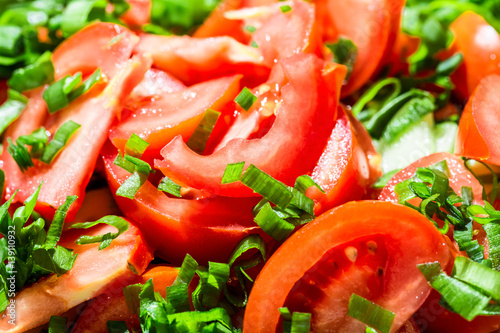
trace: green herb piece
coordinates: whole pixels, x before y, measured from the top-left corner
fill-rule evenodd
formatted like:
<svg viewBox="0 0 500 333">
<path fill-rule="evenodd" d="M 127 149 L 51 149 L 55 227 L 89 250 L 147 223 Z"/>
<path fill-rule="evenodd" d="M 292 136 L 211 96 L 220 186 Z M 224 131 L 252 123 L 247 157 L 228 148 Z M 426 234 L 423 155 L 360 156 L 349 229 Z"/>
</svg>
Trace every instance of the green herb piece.
<svg viewBox="0 0 500 333">
<path fill-rule="evenodd" d="M 82 126 L 70 120 L 68 120 L 60 126 L 54 135 L 53 139 L 52 139 L 44 150 L 40 160 L 41 161 L 47 164 L 51 164 L 55 157 L 60 153 L 74 133 Z"/>
<path fill-rule="evenodd" d="M 464 257 L 459 256 L 455 260 L 453 268 L 452 277 L 475 287 L 476 287 L 495 300 L 500 302 L 500 272 L 487 267 L 481 264 Z"/>
<path fill-rule="evenodd" d="M 257 97 L 246 87 L 244 87 L 237 97 L 234 100 L 240 107 L 246 111 L 248 111 L 257 100 Z"/>
<path fill-rule="evenodd" d="M 18 55 L 21 51 L 22 45 L 22 30 L 20 27 L 11 25 L 2 25 L 0 28 L 0 55 L 13 57 Z"/>
<path fill-rule="evenodd" d="M 39 87 L 54 80 L 54 67 L 51 58 L 51 52 L 45 52 L 34 63 L 23 68 L 20 68 L 14 71 L 8 82 L 10 88 L 19 91 L 24 91 Z"/>
<path fill-rule="evenodd" d="M 177 184 L 169 178 L 167 177 L 163 177 L 165 178 L 162 178 L 158 186 L 158 190 L 171 194 L 177 197 L 182 197 L 181 192 L 181 186 Z"/>
<path fill-rule="evenodd" d="M 293 200 L 293 195 L 286 185 L 276 180 L 252 164 L 246 169 L 241 178 L 242 183 L 271 202 L 280 207 L 285 208 Z"/>
<path fill-rule="evenodd" d="M 256 48 L 258 48 L 259 47 L 257 43 L 254 41 L 251 42 L 251 47 Z"/>
<path fill-rule="evenodd" d="M 186 143 L 188 147 L 199 154 L 202 154 L 204 151 L 208 140 L 218 120 L 221 113 L 212 109 L 208 109 L 204 114 L 203 117 Z"/>
<path fill-rule="evenodd" d="M 49 323 L 49 333 L 66 333 L 67 319 L 67 317 L 51 316 Z"/>
<path fill-rule="evenodd" d="M 326 193 L 325 192 L 321 187 L 321 186 L 316 183 L 310 176 L 306 175 L 302 175 L 297 178 L 294 187 L 299 191 L 303 193 L 306 193 L 307 189 L 308 189 L 313 186 L 314 186 L 319 189 L 322 193 Z"/>
<path fill-rule="evenodd" d="M 486 232 L 489 245 L 489 258 L 492 263 L 492 268 L 496 270 L 496 271 L 500 271 L 500 225 L 496 223 L 490 223 L 483 226 L 483 228 Z"/>
<path fill-rule="evenodd" d="M 237 162 L 239 163 L 235 163 L 229 164 L 227 165 L 222 178 L 221 183 L 222 184 L 227 184 L 239 181 L 241 179 L 245 163 L 246 162 Z"/>
<path fill-rule="evenodd" d="M 275 211 L 274 211 L 269 203 L 266 203 L 260 210 L 254 220 L 261 228 L 267 234 L 277 241 L 283 241 L 290 236 L 293 231 L 295 227 L 291 224 L 284 220 L 279 217 Z"/>
<path fill-rule="evenodd" d="M 129 333 L 129 331 L 127 325 L 124 321 L 108 321 L 106 325 L 108 333 Z"/>
<path fill-rule="evenodd" d="M 143 286 L 144 285 L 138 284 L 133 284 L 124 288 L 123 291 L 126 303 L 129 310 L 131 314 L 138 314 L 138 311 L 140 306 L 140 302 L 139 295 Z"/>
<path fill-rule="evenodd" d="M 28 101 L 26 97 L 15 91 L 10 89 L 9 92 L 9 96 L 8 100 L 3 103 L 0 107 L 0 135 L 2 135 L 9 125 L 13 123 L 21 114 L 25 108 Z"/>
<path fill-rule="evenodd" d="M 69 2 L 62 15 L 61 24 L 61 30 L 64 37 L 68 37 L 82 28 L 94 19 L 103 18 L 105 15 L 105 11 L 107 4 L 107 0 L 76 0 Z"/>
<path fill-rule="evenodd" d="M 32 158 L 40 158 L 48 142 L 48 136 L 46 130 L 42 127 L 36 130 L 35 130 L 29 135 L 25 135 L 18 137 L 18 141 L 25 145 L 31 146 L 30 154 Z"/>
<path fill-rule="evenodd" d="M 397 169 L 392 171 L 391 171 L 384 174 L 379 178 L 378 177 L 377 181 L 371 186 L 376 189 L 380 189 L 384 188 L 393 177 L 395 175 L 400 171 L 401 171 L 401 169 Z"/>
<path fill-rule="evenodd" d="M 118 231 L 114 233 L 109 232 L 103 235 L 89 236 L 84 235 L 78 238 L 75 243 L 79 245 L 96 243 L 100 243 L 99 250 L 101 250 L 109 246 L 112 241 L 128 230 L 129 226 L 128 222 L 122 218 L 117 216 L 110 215 L 102 218 L 94 222 L 78 223 L 74 224 L 69 228 L 74 229 L 86 229 L 90 228 L 99 224 L 106 224 L 115 227 Z"/>
<path fill-rule="evenodd" d="M 215 308 L 219 302 L 224 287 L 229 279 L 230 269 L 229 264 L 210 262 L 209 263 L 208 271 L 204 274 L 199 272 L 199 269 L 197 272 L 200 277 L 200 282 L 193 294 L 193 302 L 195 309 L 202 311 L 209 309 Z"/>
<path fill-rule="evenodd" d="M 279 311 L 283 319 L 283 333 L 306 333 L 310 332 L 311 326 L 311 313 L 295 312 L 291 313 L 288 308 L 278 308 Z"/>
<path fill-rule="evenodd" d="M 333 62 L 344 65 L 348 68 L 346 79 L 348 79 L 353 71 L 354 65 L 356 61 L 358 53 L 358 49 L 356 45 L 349 39 L 341 37 L 334 43 L 326 43 L 325 46 L 332 52 L 333 56 Z"/>
<path fill-rule="evenodd" d="M 482 313 L 482 312 L 490 302 L 490 297 L 487 296 L 478 291 L 474 288 L 463 282 L 448 276 L 442 270 L 439 262 L 435 262 L 418 265 L 417 266 L 432 287 L 440 293 L 443 299 L 451 310 L 457 313 L 466 319 L 470 321 Z"/>
<path fill-rule="evenodd" d="M 352 317 L 384 333 L 388 333 L 390 330 L 396 314 L 360 296 L 353 293 L 349 301 L 349 305 L 347 314 Z"/>
<path fill-rule="evenodd" d="M 135 196 L 144 183 L 147 181 L 148 175 L 139 172 L 134 170 L 134 173 L 123 182 L 116 192 L 117 196 L 125 197 L 133 200 Z"/>
<path fill-rule="evenodd" d="M 143 157 L 142 156 L 149 145 L 149 143 L 141 138 L 137 135 L 134 132 L 127 141 L 124 151 L 126 152 L 124 153 L 137 158 Z"/>
<path fill-rule="evenodd" d="M 292 10 L 292 7 L 288 5 L 282 5 L 284 6 L 280 6 L 280 10 L 284 13 L 288 12 Z"/>
<path fill-rule="evenodd" d="M 8 152 L 12 157 L 22 172 L 26 171 L 30 167 L 34 166 L 32 159 L 25 145 L 18 140 L 16 141 L 17 145 L 12 142 L 11 138 L 8 138 L 8 149 L 7 147 Z"/>
<path fill-rule="evenodd" d="M 245 30 L 249 32 L 250 33 L 254 33 L 257 29 L 256 27 L 251 25 L 247 25 L 246 27 L 245 25 Z"/>
</svg>

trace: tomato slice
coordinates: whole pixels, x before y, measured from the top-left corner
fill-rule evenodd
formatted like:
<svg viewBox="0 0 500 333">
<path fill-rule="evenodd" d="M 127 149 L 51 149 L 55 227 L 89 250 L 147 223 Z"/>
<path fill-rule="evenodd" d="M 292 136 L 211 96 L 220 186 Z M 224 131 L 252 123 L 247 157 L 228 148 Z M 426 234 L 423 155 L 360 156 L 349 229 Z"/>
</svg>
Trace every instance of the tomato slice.
<svg viewBox="0 0 500 333">
<path fill-rule="evenodd" d="M 79 304 L 88 300 L 98 295 L 108 287 L 118 288 L 122 289 L 136 279 L 137 274 L 142 274 L 153 257 L 137 228 L 131 225 L 127 231 L 112 241 L 110 246 L 98 251 L 99 244 L 77 245 L 73 242 L 82 235 L 98 235 L 110 232 L 116 232 L 116 228 L 101 224 L 91 229 L 85 230 L 70 230 L 65 232 L 59 243 L 61 246 L 72 249 L 78 254 L 73 267 L 70 271 L 59 277 L 52 275 L 24 289 L 15 296 L 16 311 L 16 326 L 12 326 L 8 321 L 10 317 L 3 317 L 0 321 L 0 331 L 5 332 L 24 332 L 48 322 L 51 316 L 60 315 Z"/>
<path fill-rule="evenodd" d="M 480 160 L 500 166 L 500 143 L 497 138 L 497 130 L 500 125 L 500 97 L 497 92 L 500 90 L 500 75 L 492 75 L 483 79 L 468 102 L 463 112 L 459 125 L 455 149 L 455 153 L 459 155 Z"/>
<path fill-rule="evenodd" d="M 500 74 L 500 34 L 479 15 L 473 12 L 465 12 L 451 24 L 450 29 L 453 33 L 455 38 L 452 49 L 463 54 L 464 59 L 462 64 L 452 76 L 452 80 L 456 87 L 457 93 L 465 100 L 472 94 L 482 79 L 491 74 Z"/>
<path fill-rule="evenodd" d="M 252 190 L 239 183 L 221 185 L 221 179 L 227 164 L 244 161 L 248 164 L 253 164 L 275 178 L 287 184 L 293 184 L 297 176 L 309 173 L 313 168 L 325 147 L 335 122 L 337 101 L 320 74 L 325 64 L 312 54 L 301 54 L 286 59 L 277 65 L 284 73 L 284 82 L 281 86 L 281 102 L 277 112 L 276 120 L 271 128 L 262 138 L 253 140 L 233 139 L 222 148 L 207 156 L 198 155 L 190 150 L 179 136 L 162 149 L 163 161 L 156 160 L 155 165 L 167 176 L 191 187 L 208 190 L 209 192 L 221 195 L 242 197 L 255 195 Z"/>
<path fill-rule="evenodd" d="M 4 150 L 2 156 L 4 170 L 7 176 L 6 181 L 6 195 L 8 199 L 18 189 L 14 202 L 21 202 L 28 198 L 42 182 L 44 183 L 37 201 L 37 211 L 47 217 L 51 218 L 55 212 L 56 208 L 63 204 L 67 195 L 77 195 L 78 199 L 71 207 L 68 213 L 68 220 L 73 220 L 83 200 L 85 193 L 85 188 L 93 172 L 100 150 L 107 138 L 109 130 L 117 114 L 123 106 L 123 100 L 140 80 L 151 65 L 150 59 L 137 57 L 121 65 L 125 66 L 101 92 L 95 89 L 77 99 L 64 109 L 52 115 L 48 114 L 41 90 L 37 90 L 32 94 L 27 108 L 21 116 L 6 133 L 6 138 L 15 138 L 28 134 L 42 126 L 53 134 L 65 121 L 72 120 L 82 126 L 74 135 L 62 151 L 49 166 L 35 160 L 36 166 L 23 173 L 8 152 Z"/>
<path fill-rule="evenodd" d="M 229 37 L 197 38 L 186 36 L 161 36 L 144 34 L 135 49 L 137 54 L 150 54 L 156 67 L 169 73 L 188 85 L 227 75 L 242 74 L 263 82 L 269 73 L 269 68 L 263 64 L 262 56 L 259 50 L 240 43 Z"/>
<path fill-rule="evenodd" d="M 97 297 L 90 301 L 80 313 L 71 331 L 73 333 L 79 333 L 90 332 L 94 333 L 103 332 L 107 332 L 107 321 L 125 321 L 128 327 L 140 329 L 139 321 L 137 315 L 132 315 L 127 306 L 123 292 L 122 286 L 109 286 L 107 290 Z M 166 295 L 166 288 L 172 285 L 178 274 L 179 270 L 169 266 L 154 266 L 146 271 L 132 283 L 144 283 L 153 278 L 154 291 L 160 293 L 164 298 Z"/>
<path fill-rule="evenodd" d="M 173 198 L 158 190 L 154 185 L 147 181 L 138 192 L 133 200 L 121 197 L 115 197 L 120 208 L 127 217 L 136 223 L 143 233 L 149 245 L 155 250 L 157 255 L 174 264 L 181 264 L 187 252 L 191 255 L 201 264 L 211 261 L 226 262 L 233 248 L 241 239 L 250 234 L 261 232 L 257 225 L 253 221 L 252 209 L 257 203 L 259 199 L 214 197 L 186 199 Z M 113 194 L 130 174 L 112 163 L 117 155 L 116 149 L 108 144 L 103 151 L 103 156 L 109 186 Z"/>
<path fill-rule="evenodd" d="M 127 102 L 127 107 L 131 108 L 140 100 L 148 97 L 152 98 L 163 94 L 167 94 L 183 90 L 187 87 L 184 84 L 166 72 L 158 69 L 152 68 L 146 72 L 143 79 L 133 90 Z"/>
<path fill-rule="evenodd" d="M 210 108 L 219 111 L 224 111 L 224 106 L 235 98 L 240 91 L 240 83 L 241 75 L 234 75 L 204 82 L 185 89 L 144 99 L 128 106 L 133 110 L 128 117 L 110 130 L 110 139 L 117 148 L 122 150 L 131 134 L 135 133 L 150 144 L 147 150 L 150 154 L 157 153 L 177 135 L 182 136 L 183 140 L 187 141 L 202 118 L 206 110 Z M 221 117 L 232 116 L 227 114 L 222 114 Z"/>
<path fill-rule="evenodd" d="M 130 6 L 129 10 L 128 10 L 119 18 L 122 20 L 129 26 L 135 27 L 144 25 L 149 23 L 150 19 L 152 4 L 152 0 L 127 0 L 127 2 Z"/>
<path fill-rule="evenodd" d="M 352 74 L 342 92 L 343 97 L 349 95 L 360 88 L 375 74 L 392 50 L 400 27 L 401 16 L 405 1 L 401 0 L 380 0 L 372 1 L 368 4 L 365 0 L 316 0 L 318 8 L 317 12 L 324 30 L 323 32 L 325 41 L 335 41 L 338 37 L 343 36 L 352 40 L 359 50 Z"/>
<path fill-rule="evenodd" d="M 442 236 L 427 218 L 410 208 L 387 202 L 373 201 L 360 201 L 349 203 L 326 212 L 291 236 L 273 255 L 266 264 L 256 280 L 250 295 L 243 328 L 245 332 L 277 332 L 281 330 L 279 308 L 285 306 L 291 311 L 312 312 L 312 332 L 365 332 L 366 325 L 346 316 L 349 299 L 354 292 L 397 314 L 391 332 L 404 324 L 425 300 L 431 289 L 416 265 L 421 263 L 439 261 L 445 268 L 450 254 Z"/>
<path fill-rule="evenodd" d="M 474 195 L 474 201 L 478 204 L 482 204 L 482 193 L 483 187 L 464 165 L 464 161 L 458 157 L 448 153 L 436 153 L 420 159 L 415 162 L 392 177 L 382 191 L 378 199 L 383 201 L 398 202 L 397 196 L 394 190 L 395 186 L 399 183 L 410 178 L 414 175 L 418 167 L 427 167 L 439 162 L 446 160 L 450 173 L 449 183 L 455 192 L 460 195 L 462 186 L 471 187 Z"/>
<path fill-rule="evenodd" d="M 331 208 L 352 200 L 360 200 L 366 192 L 366 189 L 370 183 L 371 176 L 367 156 L 363 148 L 360 144 L 350 118 L 343 109 L 339 106 L 339 115 L 336 123 L 326 147 L 312 173 L 311 176 L 322 188 L 326 193 L 324 194 L 313 187 L 308 191 L 308 195 L 316 202 L 315 210 L 316 216 Z"/>
</svg>

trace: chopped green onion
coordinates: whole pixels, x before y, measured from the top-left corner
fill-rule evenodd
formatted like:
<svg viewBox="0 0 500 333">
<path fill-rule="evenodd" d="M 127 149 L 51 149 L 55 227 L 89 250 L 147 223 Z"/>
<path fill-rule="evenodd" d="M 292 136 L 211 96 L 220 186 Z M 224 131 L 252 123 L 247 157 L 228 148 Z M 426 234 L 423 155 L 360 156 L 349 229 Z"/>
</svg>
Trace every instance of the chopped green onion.
<svg viewBox="0 0 500 333">
<path fill-rule="evenodd" d="M 257 100 L 257 97 L 246 87 L 245 87 L 234 100 L 238 105 L 246 111 L 248 111 Z"/>
<path fill-rule="evenodd" d="M 23 33 L 22 28 L 12 25 L 2 25 L 0 28 L 0 55 L 13 57 L 18 55 L 20 53 L 22 46 L 22 35 Z"/>
<path fill-rule="evenodd" d="M 155 172 L 148 163 L 138 158 L 128 155 L 124 155 L 125 161 L 126 161 L 130 163 L 134 166 L 134 170 L 140 173 L 146 174 L 147 175 L 151 173 L 155 173 Z"/>
<path fill-rule="evenodd" d="M 306 333 L 310 332 L 311 326 L 311 313 L 293 312 L 293 315 L 288 308 L 284 307 L 278 309 L 283 319 L 283 333 Z"/>
<path fill-rule="evenodd" d="M 129 229 L 129 223 L 122 218 L 117 216 L 109 215 L 102 218 L 94 222 L 78 223 L 74 224 L 69 228 L 74 229 L 86 229 L 90 228 L 99 224 L 106 224 L 115 227 L 118 231 L 114 233 L 109 232 L 103 235 L 89 236 L 84 235 L 78 238 L 75 243 L 79 245 L 96 243 L 100 242 L 99 251 L 109 246 L 111 242 Z"/>
<path fill-rule="evenodd" d="M 26 171 L 30 167 L 34 166 L 32 159 L 26 147 L 20 141 L 16 141 L 17 145 L 12 142 L 11 138 L 7 139 L 9 145 L 7 149 L 9 154 L 10 154 L 22 172 Z"/>
<path fill-rule="evenodd" d="M 194 277 L 197 267 L 198 269 L 198 264 L 194 258 L 188 254 L 186 254 L 186 255 L 181 266 L 179 273 L 173 284 L 175 285 L 180 284 L 187 284 L 187 285 L 191 282 Z"/>
<path fill-rule="evenodd" d="M 68 75 L 52 84 L 43 92 L 43 98 L 48 106 L 49 113 L 53 113 L 62 109 L 69 105 L 70 101 L 68 95 L 81 81 L 82 76 L 80 72 L 72 76 Z"/>
<path fill-rule="evenodd" d="M 290 187 L 289 186 L 289 190 L 292 192 L 293 198 L 292 196 L 292 200 L 289 205 L 297 208 L 311 215 L 314 215 L 314 201 L 308 197 L 302 192 L 294 188 Z"/>
<path fill-rule="evenodd" d="M 54 80 L 54 67 L 51 58 L 51 52 L 45 52 L 36 60 L 34 64 L 15 70 L 8 82 L 10 88 L 19 91 L 24 91 L 39 87 Z"/>
<path fill-rule="evenodd" d="M 39 248 L 35 249 L 32 255 L 33 256 L 33 260 L 39 268 L 41 268 L 48 272 L 55 273 L 58 277 L 68 272 L 73 266 L 76 259 L 77 255 L 73 255 L 73 251 L 60 246 L 52 248 Z"/>
<path fill-rule="evenodd" d="M 228 261 L 228 265 L 232 266 L 243 254 L 252 249 L 255 249 L 259 251 L 264 261 L 266 260 L 266 246 L 265 242 L 260 235 L 250 235 L 241 240 L 235 247 L 232 252 Z"/>
<path fill-rule="evenodd" d="M 15 121 L 21 114 L 25 108 L 28 101 L 26 97 L 17 92 L 13 90 L 9 90 L 9 99 L 3 103 L 0 107 L 0 135 L 5 131 L 7 127 Z"/>
<path fill-rule="evenodd" d="M 348 79 L 351 74 L 358 55 L 358 49 L 356 45 L 349 39 L 344 38 L 340 37 L 337 42 L 333 43 L 328 43 L 324 45 L 332 52 L 333 56 L 333 62 L 340 64 L 345 65 L 348 69 L 346 78 Z"/>
<path fill-rule="evenodd" d="M 222 184 L 226 184 L 235 182 L 240 180 L 241 179 L 245 163 L 246 162 L 237 162 L 239 163 L 235 163 L 229 164 L 227 165 L 222 178 L 221 183 Z"/>
<path fill-rule="evenodd" d="M 118 151 L 118 153 L 113 163 L 123 169 L 129 172 L 130 173 L 134 173 L 135 169 L 136 166 L 134 164 L 129 161 L 128 161 L 122 156 L 121 151 Z"/>
<path fill-rule="evenodd" d="M 459 256 L 455 260 L 453 268 L 452 277 L 478 288 L 496 301 L 500 301 L 500 272 L 496 271 L 481 264 L 473 261 L 465 257 Z"/>
<path fill-rule="evenodd" d="M 133 285 L 126 286 L 123 290 L 125 301 L 129 310 L 131 314 L 138 314 L 138 310 L 140 306 L 140 302 L 139 295 L 141 292 L 142 286 L 143 288 L 142 284 L 131 284 Z"/>
<path fill-rule="evenodd" d="M 19 137 L 18 140 L 20 142 L 31 147 L 30 155 L 34 158 L 39 158 L 42 154 L 48 142 L 48 136 L 45 128 L 42 127 L 32 132 L 30 135 L 24 135 Z"/>
<path fill-rule="evenodd" d="M 257 215 L 253 220 L 260 226 L 263 231 L 277 241 L 281 242 L 288 238 L 293 231 L 295 227 L 291 224 L 284 220 L 279 217 L 275 211 L 274 211 L 269 203 L 266 203 L 261 209 Z"/>
<path fill-rule="evenodd" d="M 486 232 L 489 245 L 489 258 L 492 263 L 492 268 L 496 270 L 496 271 L 500 271 L 500 225 L 496 223 L 490 223 L 483 226 L 483 228 Z"/>
<path fill-rule="evenodd" d="M 47 248 L 55 247 L 61 236 L 65 219 L 70 208 L 73 203 L 77 200 L 77 196 L 68 196 L 63 204 L 57 209 L 55 213 L 54 218 L 48 231 L 47 232 L 46 240 L 44 246 Z M 40 188 L 35 193 L 38 195 Z M 34 201 L 36 204 L 36 196 Z"/>
<path fill-rule="evenodd" d="M 448 276 L 442 270 L 439 262 L 432 262 L 434 263 L 429 263 L 417 265 L 418 269 L 419 269 L 433 288 L 438 291 L 451 310 L 457 313 L 466 319 L 470 321 L 482 313 L 482 312 L 490 302 L 490 297 L 484 295 L 473 287 L 461 281 Z"/>
<path fill-rule="evenodd" d="M 316 183 L 310 176 L 306 175 L 302 175 L 297 178 L 294 187 L 299 191 L 303 193 L 305 193 L 310 187 L 314 186 L 318 188 L 322 193 L 326 193 L 325 192 L 321 187 L 321 186 Z"/>
<path fill-rule="evenodd" d="M 273 178 L 252 164 L 247 169 L 241 177 L 241 182 L 245 185 L 271 202 L 280 207 L 285 208 L 293 200 L 293 194 L 287 187 L 287 186 Z"/>
<path fill-rule="evenodd" d="M 251 43 L 251 47 L 258 48 L 259 47 L 257 43 L 255 42 L 257 41 L 252 41 Z"/>
<path fill-rule="evenodd" d="M 218 120 L 221 113 L 212 109 L 208 109 L 204 114 L 203 117 L 186 143 L 188 147 L 199 154 L 202 154 L 204 151 L 208 140 Z"/>
<path fill-rule="evenodd" d="M 68 97 L 69 101 L 72 101 L 77 98 L 89 91 L 92 87 L 102 79 L 101 73 L 101 69 L 99 68 L 91 75 L 80 85 L 68 93 Z"/>
<path fill-rule="evenodd" d="M 105 0 L 77 0 L 69 2 L 62 15 L 61 28 L 64 37 L 68 37 L 82 28 L 95 17 L 104 16 L 107 3 Z"/>
<path fill-rule="evenodd" d="M 106 323 L 107 331 L 109 333 L 129 333 L 129 331 L 127 325 L 124 321 L 109 321 Z"/>
<path fill-rule="evenodd" d="M 73 135 L 81 126 L 73 121 L 72 120 L 68 120 L 60 126 L 54 135 L 53 139 L 52 139 L 44 150 L 40 160 L 41 161 L 47 164 L 51 164 L 54 159 L 61 151 Z"/>
<path fill-rule="evenodd" d="M 452 56 L 444 60 L 437 65 L 436 70 L 436 75 L 447 76 L 451 75 L 459 66 L 462 62 L 463 60 L 463 56 L 461 53 L 457 53 Z"/>
<path fill-rule="evenodd" d="M 48 328 L 49 333 L 66 333 L 67 319 L 67 317 L 51 316 L 49 323 L 49 330 Z"/>
<path fill-rule="evenodd" d="M 292 7 L 288 5 L 282 5 L 284 6 L 280 6 L 280 10 L 284 13 L 288 12 L 292 10 Z"/>
<path fill-rule="evenodd" d="M 382 108 L 394 99 L 400 95 L 402 87 L 400 79 L 391 77 L 383 79 L 370 87 L 368 89 L 358 100 L 352 107 L 352 114 L 365 123 L 369 119 Z"/>
<path fill-rule="evenodd" d="M 254 33 L 257 29 L 256 27 L 251 25 L 247 25 L 246 27 L 245 25 L 245 30 L 249 32 L 250 33 Z"/>
<path fill-rule="evenodd" d="M 158 186 L 158 190 L 171 194 L 177 197 L 182 197 L 181 192 L 181 186 L 177 184 L 169 178 L 167 177 L 163 177 L 165 178 L 162 178 Z"/>
<path fill-rule="evenodd" d="M 135 171 L 132 175 L 125 180 L 117 190 L 115 194 L 118 196 L 125 197 L 133 200 L 135 196 L 144 183 L 147 181 L 148 176 L 149 175 Z"/>
<path fill-rule="evenodd" d="M 396 174 L 402 169 L 397 169 L 392 171 L 391 171 L 384 174 L 379 178 L 378 177 L 377 181 L 371 186 L 376 189 L 381 189 L 385 187 L 395 174 Z"/>
<path fill-rule="evenodd" d="M 230 267 L 228 264 L 209 262 L 208 272 L 200 274 L 200 281 L 193 295 L 193 304 L 197 310 L 203 310 L 215 308 L 219 302 L 222 291 L 229 279 Z"/>
<path fill-rule="evenodd" d="M 133 133 L 128 140 L 124 148 L 125 154 L 138 158 L 142 157 L 142 156 L 149 145 L 149 143 L 141 138 L 137 135 Z"/>
<path fill-rule="evenodd" d="M 364 323 L 371 327 L 375 328 L 383 333 L 388 333 L 390 330 L 396 314 L 360 296 L 353 293 L 349 301 L 349 305 L 347 315 Z"/>
<path fill-rule="evenodd" d="M 169 305 L 173 308 L 174 313 L 190 312 L 190 306 L 188 288 L 188 284 L 182 283 L 184 284 L 175 284 L 166 288 L 167 292 L 167 296 L 166 298 Z"/>
</svg>

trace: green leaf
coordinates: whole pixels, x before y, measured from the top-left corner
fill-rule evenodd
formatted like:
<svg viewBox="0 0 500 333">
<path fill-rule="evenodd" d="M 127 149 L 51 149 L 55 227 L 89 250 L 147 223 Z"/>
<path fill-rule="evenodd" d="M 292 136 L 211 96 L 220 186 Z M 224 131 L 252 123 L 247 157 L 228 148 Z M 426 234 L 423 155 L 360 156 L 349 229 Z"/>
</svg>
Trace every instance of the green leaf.
<svg viewBox="0 0 500 333">
<path fill-rule="evenodd" d="M 133 200 L 135 196 L 144 183 L 147 181 L 149 175 L 135 171 L 134 173 L 123 182 L 116 192 L 116 195 L 119 196 L 125 197 Z"/>
<path fill-rule="evenodd" d="M 199 154 L 201 154 L 205 151 L 206 144 L 217 122 L 221 114 L 220 112 L 209 109 L 204 113 L 203 117 L 186 143 L 188 147 Z"/>
<path fill-rule="evenodd" d="M 234 100 L 240 107 L 246 111 L 248 111 L 257 100 L 257 97 L 246 87 L 244 87 L 237 97 Z"/>
<path fill-rule="evenodd" d="M 293 225 L 280 218 L 272 208 L 268 202 L 261 209 L 257 215 L 254 220 L 262 229 L 265 232 L 278 242 L 284 241 L 287 237 L 288 238 L 295 228 Z"/>
<path fill-rule="evenodd" d="M 241 179 L 245 163 L 246 162 L 239 162 L 237 163 L 232 163 L 227 165 L 222 178 L 221 183 L 222 184 L 227 184 L 239 181 Z"/>
<path fill-rule="evenodd" d="M 0 135 L 2 135 L 9 125 L 13 123 L 21 114 L 24 110 L 27 104 L 27 99 L 22 100 L 16 99 L 9 97 L 9 99 L 3 103 L 0 107 Z M 9 95 L 14 91 L 9 90 Z M 23 97 L 25 96 L 20 95 Z"/>
<path fill-rule="evenodd" d="M 344 65 L 348 68 L 346 79 L 350 77 L 356 61 L 358 53 L 358 49 L 356 45 L 351 40 L 346 38 L 341 37 L 334 43 L 326 43 L 325 46 L 332 52 L 333 56 L 333 62 Z"/>
<path fill-rule="evenodd" d="M 66 333 L 67 319 L 67 317 L 51 316 L 49 323 L 49 333 Z"/>
<path fill-rule="evenodd" d="M 45 52 L 34 63 L 23 68 L 20 68 L 14 71 L 8 82 L 10 88 L 21 92 L 39 87 L 54 80 L 54 67 L 51 58 L 51 52 Z"/>
<path fill-rule="evenodd" d="M 181 192 L 181 186 L 177 184 L 169 178 L 167 177 L 163 177 L 165 178 L 162 178 L 158 186 L 158 190 L 171 194 L 177 197 L 182 197 Z"/>
<path fill-rule="evenodd" d="M 356 294 L 352 294 L 350 299 L 348 308 L 347 315 L 360 321 L 384 333 L 389 333 L 396 314 Z"/>
<path fill-rule="evenodd" d="M 65 201 L 65 203 L 58 208 L 55 213 L 54 218 L 48 231 L 44 247 L 48 249 L 55 247 L 61 236 L 64 223 L 66 217 L 70 207 L 77 199 L 77 196 L 68 196 Z"/>
<path fill-rule="evenodd" d="M 133 133 L 127 141 L 124 150 L 125 154 L 128 155 L 138 158 L 141 158 L 145 151 L 149 145 L 149 143 L 138 136 L 137 134 Z"/>
<path fill-rule="evenodd" d="M 109 232 L 105 234 L 101 235 L 89 236 L 85 235 L 78 238 L 75 243 L 79 245 L 85 244 L 100 243 L 99 250 L 101 250 L 109 246 L 111 242 L 129 229 L 129 222 L 120 217 L 112 215 L 108 215 L 94 222 L 77 223 L 72 225 L 70 228 L 73 229 L 88 229 L 93 227 L 99 224 L 106 224 L 115 227 L 118 231 L 114 233 Z"/>
<path fill-rule="evenodd" d="M 473 261 L 465 257 L 459 256 L 455 260 L 453 268 L 452 277 L 461 281 L 468 283 L 468 284 L 478 288 L 487 295 L 492 297 L 496 302 L 500 301 L 500 272 L 496 271 L 481 264 Z"/>
<path fill-rule="evenodd" d="M 33 255 L 33 259 L 34 263 L 49 272 L 54 273 L 58 276 L 60 276 L 68 272 L 72 268 L 77 257 L 77 254 L 73 255 L 73 250 L 69 250 L 61 246 L 57 246 L 53 248 L 39 248 L 34 250 Z"/>
<path fill-rule="evenodd" d="M 40 160 L 41 161 L 47 164 L 51 164 L 54 159 L 62 150 L 68 142 L 72 136 L 81 126 L 73 121 L 72 120 L 68 120 L 60 126 L 54 135 L 53 139 L 50 141 L 44 150 Z"/>
<path fill-rule="evenodd" d="M 25 145 L 18 140 L 16 141 L 17 145 L 12 142 L 11 138 L 7 138 L 8 146 L 7 150 L 14 160 L 22 172 L 26 171 L 30 167 L 34 166 L 32 159 Z"/>
</svg>

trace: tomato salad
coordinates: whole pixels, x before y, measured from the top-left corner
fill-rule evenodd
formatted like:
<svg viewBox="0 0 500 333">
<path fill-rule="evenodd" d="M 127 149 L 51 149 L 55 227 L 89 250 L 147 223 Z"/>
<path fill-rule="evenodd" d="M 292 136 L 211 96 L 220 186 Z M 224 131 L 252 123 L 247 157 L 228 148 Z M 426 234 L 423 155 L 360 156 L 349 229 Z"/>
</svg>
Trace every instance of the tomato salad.
<svg viewBox="0 0 500 333">
<path fill-rule="evenodd" d="M 224 0 L 7 0 L 0 3 L 0 221 L 0 332 L 328 332 L 487 333 L 500 331 L 500 205 L 499 200 L 500 144 L 495 135 L 500 123 L 500 8 L 496 0 L 369 0 Z"/>
</svg>

